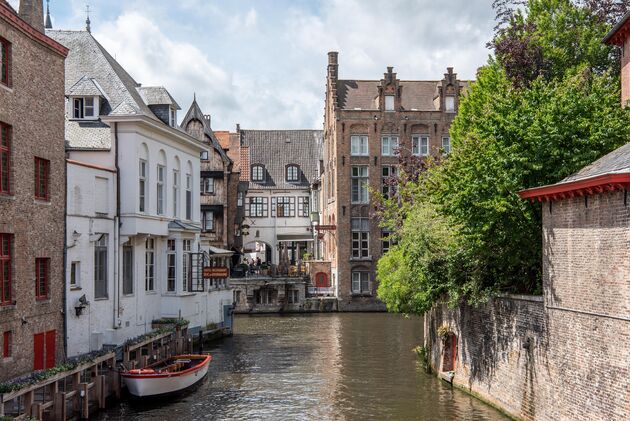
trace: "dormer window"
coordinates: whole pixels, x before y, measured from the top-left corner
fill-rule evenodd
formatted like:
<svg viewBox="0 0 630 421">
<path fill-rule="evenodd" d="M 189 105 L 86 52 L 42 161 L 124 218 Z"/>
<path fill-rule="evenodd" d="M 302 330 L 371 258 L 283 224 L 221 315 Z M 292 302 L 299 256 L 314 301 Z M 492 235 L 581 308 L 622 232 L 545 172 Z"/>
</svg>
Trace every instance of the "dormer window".
<svg viewBox="0 0 630 421">
<path fill-rule="evenodd" d="M 177 123 L 177 110 L 173 107 L 171 107 L 170 110 L 170 126 L 172 127 L 176 127 Z"/>
<path fill-rule="evenodd" d="M 453 96 L 446 96 L 445 99 L 445 111 L 448 112 L 455 112 L 455 97 Z"/>
<path fill-rule="evenodd" d="M 385 95 L 385 111 L 394 111 L 395 98 L 394 95 Z"/>
<path fill-rule="evenodd" d="M 72 99 L 73 109 L 73 119 L 93 119 L 97 117 L 98 108 L 97 103 L 94 97 L 76 97 Z"/>
<path fill-rule="evenodd" d="M 262 165 L 254 165 L 252 166 L 251 177 L 252 181 L 258 182 L 262 182 L 264 179 L 264 166 Z"/>
<path fill-rule="evenodd" d="M 298 182 L 299 180 L 299 167 L 296 165 L 288 165 L 286 168 L 286 181 L 289 182 Z"/>
</svg>

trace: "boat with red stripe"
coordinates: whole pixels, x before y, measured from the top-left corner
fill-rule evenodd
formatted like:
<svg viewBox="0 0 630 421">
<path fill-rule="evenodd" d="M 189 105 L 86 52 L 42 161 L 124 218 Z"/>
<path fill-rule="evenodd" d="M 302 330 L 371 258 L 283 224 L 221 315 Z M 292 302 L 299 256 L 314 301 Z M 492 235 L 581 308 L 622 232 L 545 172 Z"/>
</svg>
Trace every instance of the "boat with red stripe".
<svg viewBox="0 0 630 421">
<path fill-rule="evenodd" d="M 125 384 L 131 395 L 138 397 L 149 397 L 163 395 L 178 392 L 188 388 L 200 381 L 205 377 L 208 371 L 209 364 L 212 359 L 211 355 L 200 355 L 193 354 L 189 355 L 177 355 L 150 365 L 142 369 L 133 369 L 121 373 Z"/>
</svg>

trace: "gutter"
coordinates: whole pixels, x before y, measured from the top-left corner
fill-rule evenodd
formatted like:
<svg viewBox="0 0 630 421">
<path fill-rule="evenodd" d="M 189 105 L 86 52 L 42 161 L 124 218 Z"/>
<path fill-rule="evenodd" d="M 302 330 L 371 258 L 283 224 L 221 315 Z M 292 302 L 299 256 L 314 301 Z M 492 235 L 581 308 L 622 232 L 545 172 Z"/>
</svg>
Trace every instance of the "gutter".
<svg viewBox="0 0 630 421">
<path fill-rule="evenodd" d="M 63 294 L 62 299 L 63 305 L 62 309 L 63 315 L 63 327 L 64 339 L 63 344 L 64 358 L 67 358 L 68 354 L 68 329 L 67 316 L 68 318 L 67 305 L 68 300 L 66 287 L 67 263 L 67 213 L 68 205 L 67 189 L 68 177 L 67 175 L 68 169 L 67 161 L 64 166 L 64 221 L 63 254 L 63 267 L 62 271 L 63 275 Z M 64 150 L 64 155 L 66 154 Z"/>
</svg>

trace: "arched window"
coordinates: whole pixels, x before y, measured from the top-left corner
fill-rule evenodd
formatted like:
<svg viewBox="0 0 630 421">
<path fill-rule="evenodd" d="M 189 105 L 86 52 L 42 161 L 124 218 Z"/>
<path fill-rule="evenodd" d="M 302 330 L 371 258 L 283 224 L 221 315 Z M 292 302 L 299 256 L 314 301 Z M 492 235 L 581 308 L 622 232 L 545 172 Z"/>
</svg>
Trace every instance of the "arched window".
<svg viewBox="0 0 630 421">
<path fill-rule="evenodd" d="M 264 166 L 259 164 L 257 164 L 252 166 L 251 175 L 251 180 L 253 181 L 262 182 L 264 179 Z"/>
<path fill-rule="evenodd" d="M 299 167 L 296 165 L 291 164 L 293 165 L 288 165 L 286 168 L 286 181 L 289 182 L 295 182 L 299 181 Z"/>
<path fill-rule="evenodd" d="M 315 277 L 315 286 L 318 288 L 326 288 L 330 287 L 330 284 L 328 276 L 325 272 L 318 272 Z"/>
</svg>

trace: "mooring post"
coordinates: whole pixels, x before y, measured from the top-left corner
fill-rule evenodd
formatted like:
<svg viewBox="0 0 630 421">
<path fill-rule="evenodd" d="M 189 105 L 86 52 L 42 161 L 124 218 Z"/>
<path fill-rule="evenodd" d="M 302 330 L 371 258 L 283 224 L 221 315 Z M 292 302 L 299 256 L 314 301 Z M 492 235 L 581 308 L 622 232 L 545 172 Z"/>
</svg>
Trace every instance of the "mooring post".
<svg viewBox="0 0 630 421">
<path fill-rule="evenodd" d="M 105 379 L 105 375 L 98 375 L 95 381 L 96 390 L 98 405 L 99 409 L 104 409 L 106 400 L 105 397 L 106 386 Z"/>
<path fill-rule="evenodd" d="M 110 381 L 112 389 L 117 399 L 120 399 L 121 395 L 120 380 L 120 376 L 116 368 L 116 359 L 114 356 L 110 362 L 112 368 L 110 372 Z"/>
<path fill-rule="evenodd" d="M 89 419 L 89 384 L 87 383 L 81 383 L 80 385 L 81 407 L 81 415 L 82 419 Z"/>
<path fill-rule="evenodd" d="M 66 392 L 57 392 L 54 397 L 54 420 L 59 421 L 65 421 L 67 417 L 66 396 Z"/>
</svg>

